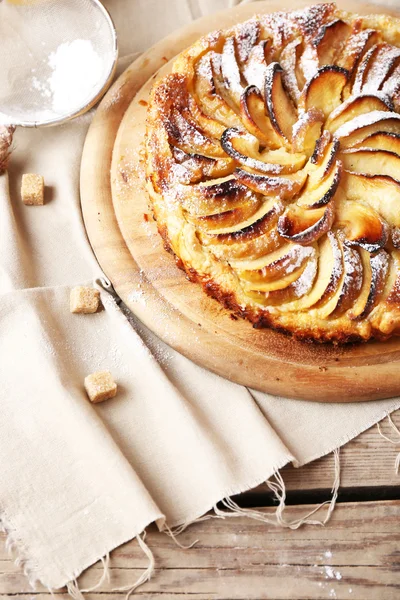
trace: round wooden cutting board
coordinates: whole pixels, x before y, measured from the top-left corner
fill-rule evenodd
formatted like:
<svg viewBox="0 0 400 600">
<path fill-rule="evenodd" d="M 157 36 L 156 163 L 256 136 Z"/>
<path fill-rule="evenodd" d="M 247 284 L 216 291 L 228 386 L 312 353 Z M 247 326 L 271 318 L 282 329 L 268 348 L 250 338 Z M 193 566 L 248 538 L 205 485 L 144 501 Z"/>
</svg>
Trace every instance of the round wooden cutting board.
<svg viewBox="0 0 400 600">
<path fill-rule="evenodd" d="M 283 3 L 275 1 L 244 5 L 200 20 L 165 39 L 143 55 L 124 72 L 100 104 L 86 139 L 81 167 L 81 193 L 83 214 L 88 236 L 98 261 L 119 295 L 132 312 L 164 341 L 195 362 L 235 382 L 280 396 L 327 402 L 347 402 L 392 397 L 400 394 L 400 337 L 382 343 L 376 342 L 344 347 L 329 345 L 306 344 L 271 330 L 254 330 L 249 322 L 234 319 L 230 313 L 204 294 L 199 285 L 190 283 L 176 266 L 173 257 L 164 250 L 148 207 L 148 197 L 144 187 L 142 154 L 148 92 L 155 78 L 167 72 L 172 58 L 202 35 L 216 28 L 225 28 L 251 17 L 255 13 L 297 8 L 310 3 L 293 0 Z M 384 8 L 361 5 L 356 2 L 343 2 L 338 5 L 358 13 L 382 12 Z"/>
</svg>

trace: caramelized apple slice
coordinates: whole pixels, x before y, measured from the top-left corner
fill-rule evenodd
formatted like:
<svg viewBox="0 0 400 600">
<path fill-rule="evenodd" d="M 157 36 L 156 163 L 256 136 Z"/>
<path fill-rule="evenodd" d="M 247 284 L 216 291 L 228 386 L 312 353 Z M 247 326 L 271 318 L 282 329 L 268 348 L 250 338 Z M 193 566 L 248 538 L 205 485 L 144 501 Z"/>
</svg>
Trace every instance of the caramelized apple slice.
<svg viewBox="0 0 400 600">
<path fill-rule="evenodd" d="M 250 233 L 254 233 L 257 230 L 259 234 L 261 232 L 259 225 L 263 226 L 262 231 L 266 231 L 265 225 L 271 225 L 277 222 L 277 218 L 283 211 L 283 204 L 278 200 L 271 198 L 264 201 L 258 198 L 252 197 L 253 205 L 257 208 L 248 217 L 228 225 L 223 218 L 226 213 L 204 217 L 208 222 L 212 219 L 216 226 L 211 229 L 208 233 L 212 234 L 211 243 L 218 242 L 229 243 L 244 237 L 248 237 Z M 218 227 L 218 217 L 222 218 Z"/>
<path fill-rule="evenodd" d="M 264 144 L 271 148 L 279 148 L 281 145 L 281 138 L 276 133 L 271 124 L 270 120 L 265 112 L 265 105 L 260 90 L 254 86 L 248 86 L 243 93 L 240 102 L 240 113 L 242 122 L 247 130 Z"/>
<path fill-rule="evenodd" d="M 227 178 L 219 182 L 213 181 L 188 186 L 182 185 L 177 185 L 177 199 L 185 210 L 191 215 L 196 217 L 222 213 L 248 204 L 249 200 L 252 195 L 249 189 L 245 186 L 240 184 L 236 179 Z"/>
<path fill-rule="evenodd" d="M 341 53 L 343 47 L 351 31 L 351 27 L 342 20 L 338 19 L 322 27 L 319 34 L 314 40 L 313 44 L 317 50 L 317 53 L 319 61 L 319 66 L 331 65 L 336 63 L 336 59 Z"/>
<path fill-rule="evenodd" d="M 210 53 L 212 71 L 213 81 L 215 89 L 215 93 L 220 96 L 227 105 L 231 108 L 234 113 L 238 113 L 238 103 L 234 93 L 226 84 L 222 70 L 222 55 L 214 52 Z"/>
<path fill-rule="evenodd" d="M 323 113 L 316 109 L 311 109 L 301 115 L 292 128 L 292 147 L 294 152 L 304 152 L 307 156 L 311 156 L 315 147 L 315 141 L 320 137 L 323 124 L 325 119 Z"/>
<path fill-rule="evenodd" d="M 323 179 L 324 179 L 331 175 L 337 164 L 337 158 L 340 146 L 338 140 L 334 139 L 330 141 L 330 133 L 325 131 L 319 140 L 317 141 L 314 152 L 307 166 L 308 177 L 307 186 L 308 190 L 312 190 L 319 186 Z"/>
<path fill-rule="evenodd" d="M 379 132 L 369 136 L 363 140 L 360 144 L 355 147 L 360 148 L 371 148 L 377 150 L 385 150 L 396 154 L 400 157 L 400 134 Z M 395 178 L 398 179 L 399 175 Z"/>
<path fill-rule="evenodd" d="M 278 135 L 282 136 L 284 144 L 291 140 L 292 128 L 297 119 L 296 111 L 284 88 L 282 77 L 283 70 L 279 63 L 275 62 L 268 65 L 265 81 L 265 98 L 268 114 L 272 125 Z"/>
<path fill-rule="evenodd" d="M 257 87 L 263 95 L 264 91 L 265 78 L 267 73 L 267 63 L 270 62 L 270 56 L 272 44 L 271 38 L 259 42 L 251 51 L 248 59 L 243 68 L 243 75 L 249 85 Z"/>
<path fill-rule="evenodd" d="M 330 313 L 330 317 L 338 318 L 339 317 L 353 306 L 360 293 L 363 279 L 362 274 L 362 262 L 359 254 L 357 250 L 348 247 L 340 241 L 343 254 L 344 266 L 344 276 L 341 285 L 341 290 L 334 310 Z"/>
<path fill-rule="evenodd" d="M 291 99 L 295 106 L 297 106 L 300 98 L 300 85 L 296 73 L 296 69 L 301 47 L 301 39 L 294 39 L 286 45 L 281 54 L 280 59 L 280 63 L 283 69 L 283 73 L 282 76 L 284 85 L 289 94 Z M 300 84 L 304 85 L 304 81 Z"/>
<path fill-rule="evenodd" d="M 379 300 L 384 289 L 389 267 L 389 256 L 386 251 L 381 250 L 373 255 L 361 248 L 360 252 L 363 265 L 363 282 L 358 299 L 349 313 L 349 317 L 354 320 L 357 319 L 363 319 L 369 315 Z"/>
<path fill-rule="evenodd" d="M 319 69 L 312 79 L 305 86 L 300 97 L 299 106 L 306 111 L 312 108 L 320 110 L 327 119 L 330 113 L 340 105 L 342 100 L 342 91 L 347 82 L 348 74 L 346 70 L 336 66 L 326 66 Z"/>
<path fill-rule="evenodd" d="M 352 87 L 352 94 L 356 96 L 362 93 L 364 83 L 367 77 L 368 72 L 374 62 L 374 58 L 378 51 L 380 46 L 378 43 L 369 49 L 365 54 L 360 61 L 354 76 L 354 81 Z M 377 86 L 374 91 L 376 91 L 380 88 Z"/>
<path fill-rule="evenodd" d="M 328 232 L 327 235 L 319 240 L 318 272 L 313 285 L 309 292 L 299 299 L 282 305 L 279 309 L 283 312 L 298 311 L 308 309 L 317 306 L 319 302 L 330 299 L 337 290 L 343 274 L 342 253 L 339 247 L 336 237 L 332 232 Z"/>
<path fill-rule="evenodd" d="M 300 191 L 306 181 L 307 175 L 303 170 L 296 173 L 285 176 L 280 176 L 274 177 L 266 175 L 260 175 L 238 168 L 234 170 L 234 175 L 237 181 L 254 191 L 269 197 L 274 196 L 284 200 L 290 199 Z"/>
<path fill-rule="evenodd" d="M 393 178 L 400 178 L 400 156 L 392 152 L 385 150 L 363 149 L 351 149 L 341 153 L 341 159 L 345 168 L 350 171 L 355 172 L 373 175 L 378 175 L 389 176 Z"/>
<path fill-rule="evenodd" d="M 354 71 L 363 55 L 375 44 L 379 41 L 379 34 L 376 30 L 367 29 L 351 35 L 344 47 L 342 54 L 337 61 L 338 66 L 342 67 L 351 73 Z"/>
<path fill-rule="evenodd" d="M 278 219 L 278 232 L 284 238 L 292 242 L 306 245 L 316 241 L 331 229 L 335 214 L 332 204 L 328 204 L 326 207 L 309 210 L 305 210 L 301 207 L 294 205 L 290 206 L 282 216 Z"/>
<path fill-rule="evenodd" d="M 188 154 L 173 146 L 172 151 L 175 161 L 184 167 L 185 171 L 181 174 L 178 172 L 178 178 L 181 183 L 197 183 L 206 177 L 213 178 L 219 178 L 224 177 L 232 173 L 235 167 L 235 163 L 231 158 L 223 159 L 215 159 L 197 154 Z"/>
<path fill-rule="evenodd" d="M 319 60 L 317 50 L 313 44 L 308 40 L 303 44 L 303 51 L 298 61 L 298 65 L 299 67 L 297 71 L 299 81 L 301 84 L 301 89 L 304 89 L 304 85 L 313 78 L 316 74 L 318 70 L 319 66 Z"/>
<path fill-rule="evenodd" d="M 282 240 L 279 236 L 275 228 L 265 230 L 265 232 L 261 231 L 262 227 L 257 225 L 254 229 L 254 236 L 241 237 L 232 235 L 227 239 L 226 244 L 222 239 L 214 240 L 210 239 L 208 244 L 205 240 L 205 236 L 202 236 L 202 243 L 208 246 L 208 249 L 217 257 L 223 260 L 230 261 L 235 259 L 250 258 L 256 258 L 274 251 L 282 245 Z"/>
<path fill-rule="evenodd" d="M 226 129 L 221 138 L 221 144 L 226 153 L 239 163 L 251 169 L 259 171 L 269 174 L 278 175 L 284 173 L 291 173 L 298 170 L 303 167 L 306 160 L 305 156 L 301 154 L 289 154 L 283 148 L 275 151 L 266 151 L 261 154 L 259 152 L 259 140 L 255 137 L 236 128 Z"/>
<path fill-rule="evenodd" d="M 305 264 L 308 258 L 315 254 L 314 248 L 290 244 L 282 247 L 267 256 L 251 261 L 236 261 L 235 263 L 229 262 L 237 273 L 239 278 L 244 282 L 244 288 L 268 292 L 283 289 L 287 287 L 299 278 L 305 268 Z"/>
<path fill-rule="evenodd" d="M 281 307 L 281 305 L 301 298 L 310 292 L 314 284 L 317 275 L 318 265 L 317 254 L 313 248 L 313 254 L 308 259 L 298 278 L 292 283 L 283 289 L 268 292 L 267 299 L 267 304 L 271 306 L 277 306 Z"/>
<path fill-rule="evenodd" d="M 308 258 L 313 252 L 312 247 L 304 247 L 298 244 L 284 243 L 280 248 L 273 252 L 260 257 L 256 259 L 234 260 L 230 261 L 230 265 L 236 270 L 241 273 L 261 273 L 267 282 L 272 280 L 300 267 L 306 258 Z"/>
<path fill-rule="evenodd" d="M 400 133 L 400 115 L 393 112 L 380 111 L 378 110 L 367 114 L 363 114 L 356 117 L 339 127 L 335 133 L 336 137 L 340 140 L 342 147 L 347 148 L 355 146 L 371 135 L 378 132 L 396 133 Z"/>
<path fill-rule="evenodd" d="M 265 281 L 261 271 L 257 275 L 253 272 L 247 273 L 239 273 L 238 275 L 242 285 L 245 290 L 250 290 L 266 292 L 272 292 L 286 289 L 298 279 L 304 271 L 306 265 L 302 265 L 301 267 L 276 279 L 269 281 Z"/>
<path fill-rule="evenodd" d="M 389 228 L 387 224 L 379 215 L 376 211 L 369 206 L 365 205 L 360 202 L 347 201 L 340 202 L 337 208 L 337 214 L 336 225 L 345 230 L 346 244 L 350 246 L 359 246 L 370 252 L 376 252 L 387 245 L 389 234 Z"/>
<path fill-rule="evenodd" d="M 231 126 L 240 126 L 240 121 L 237 115 L 222 96 L 218 94 L 214 80 L 214 74 L 212 66 L 211 57 L 213 53 L 208 53 L 199 60 L 195 68 L 194 94 L 200 107 L 204 114 L 221 124 L 219 136 L 225 128 Z M 218 136 L 218 131 L 215 135 Z"/>
<path fill-rule="evenodd" d="M 326 121 L 325 128 L 332 133 L 334 133 L 344 124 L 358 116 L 369 113 L 373 111 L 390 111 L 394 108 L 389 102 L 375 95 L 366 94 L 355 97 L 353 95 L 333 111 Z"/>
<path fill-rule="evenodd" d="M 400 182 L 386 176 L 370 175 L 352 173 L 348 171 L 344 171 L 342 177 L 341 187 L 347 199 L 357 201 L 355 202 L 363 201 L 374 209 L 377 213 L 381 215 L 385 221 L 396 227 L 400 227 L 400 213 L 399 209 L 400 203 Z"/>
<path fill-rule="evenodd" d="M 358 69 L 353 88 L 355 95 L 362 91 L 368 93 L 373 93 L 380 89 L 386 79 L 399 63 L 400 59 L 400 49 L 387 43 L 381 43 L 371 48 L 365 56 Z"/>
<path fill-rule="evenodd" d="M 389 304 L 400 304 L 400 251 L 396 250 L 392 251 L 393 265 L 392 269 L 393 271 L 391 286 L 388 293 L 386 301 Z"/>
<path fill-rule="evenodd" d="M 297 204 L 306 208 L 313 209 L 324 206 L 333 199 L 338 189 L 340 183 L 342 171 L 342 163 L 338 160 L 334 165 L 334 167 L 331 171 L 328 177 L 322 178 L 318 186 L 314 187 L 312 181 L 310 187 L 308 183 L 313 180 L 309 179 L 304 187 L 300 196 L 297 201 Z"/>
<path fill-rule="evenodd" d="M 170 120 L 166 123 L 166 127 L 171 144 L 176 146 L 187 153 L 204 154 L 211 157 L 220 158 L 228 158 L 218 141 L 208 137 L 196 127 L 175 109 L 170 116 Z"/>
<path fill-rule="evenodd" d="M 246 226 L 244 223 L 248 222 L 252 223 L 261 218 L 258 214 L 263 205 L 262 200 L 254 196 L 246 204 L 225 212 L 197 217 L 188 215 L 188 221 L 194 224 L 197 229 L 207 234 L 212 234 L 227 230 L 238 230 Z"/>
<path fill-rule="evenodd" d="M 235 37 L 238 61 L 242 65 L 248 61 L 252 51 L 256 46 L 259 40 L 261 32 L 261 24 L 255 19 L 253 19 L 240 24 L 235 27 Z"/>
<path fill-rule="evenodd" d="M 243 88 L 241 84 L 241 77 L 239 68 L 236 57 L 235 45 L 235 41 L 233 37 L 229 37 L 226 41 L 223 48 L 221 63 L 221 69 L 226 88 L 227 88 L 232 99 L 236 105 L 240 105 L 240 99 L 243 92 Z"/>
</svg>

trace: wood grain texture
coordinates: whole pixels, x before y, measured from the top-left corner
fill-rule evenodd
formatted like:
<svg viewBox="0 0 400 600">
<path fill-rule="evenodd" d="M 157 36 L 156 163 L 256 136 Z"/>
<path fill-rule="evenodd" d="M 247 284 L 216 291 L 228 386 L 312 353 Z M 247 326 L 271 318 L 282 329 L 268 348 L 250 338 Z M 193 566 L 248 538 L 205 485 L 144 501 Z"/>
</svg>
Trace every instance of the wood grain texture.
<svg viewBox="0 0 400 600">
<path fill-rule="evenodd" d="M 148 200 L 138 167 L 146 109 L 139 102 L 147 97 L 149 84 L 139 93 L 146 81 L 181 50 L 215 27 L 227 27 L 255 13 L 302 6 L 309 2 L 287 0 L 284 6 L 278 2 L 258 2 L 256 6 L 246 4 L 217 15 L 207 17 L 168 37 L 143 55 L 122 75 L 101 103 L 87 137 L 82 161 L 81 188 L 83 214 L 89 238 L 99 262 L 120 296 L 133 312 L 162 339 L 197 363 L 233 381 L 278 395 L 322 401 L 353 401 L 391 397 L 400 393 L 400 380 L 397 375 L 400 364 L 400 339 L 393 339 L 383 343 L 370 342 L 364 345 L 342 348 L 301 343 L 271 330 L 255 331 L 248 322 L 231 320 L 229 312 L 205 295 L 199 286 L 189 283 L 175 265 L 172 257 L 164 251 L 154 223 L 144 221 Z M 373 7 L 351 2 L 338 2 L 341 7 L 360 12 L 373 12 Z M 281 362 L 285 362 L 284 377 L 276 378 L 273 374 Z M 111 162 L 113 186 L 110 180 Z"/>
<path fill-rule="evenodd" d="M 380 503 L 342 504 L 334 514 L 328 527 L 307 527 L 294 531 L 263 524 L 243 518 L 215 519 L 194 525 L 179 538 L 184 545 L 199 540 L 191 550 L 183 550 L 177 547 L 171 539 L 150 527 L 146 541 L 154 552 L 157 568 L 154 578 L 134 593 L 137 597 L 154 599 L 194 598 L 201 600 L 271 599 L 282 600 L 324 599 L 328 598 L 362 600 L 396 600 L 400 593 L 400 555 L 399 551 L 400 533 L 400 502 L 384 502 Z M 113 588 L 132 584 L 147 565 L 146 559 L 136 542 L 130 542 L 113 552 L 111 563 L 111 580 L 96 591 L 86 595 L 87 600 L 116 599 L 124 598 L 125 594 L 111 592 Z M 0 598 L 35 599 L 50 600 L 50 595 L 40 588 L 33 595 L 19 568 L 15 567 L 4 551 L 0 549 Z M 99 562 L 82 576 L 80 582 L 81 587 L 89 587 L 97 582 L 102 571 Z M 298 506 L 287 509 L 288 518 L 300 518 L 310 507 Z M 273 509 L 260 509 L 267 514 L 273 513 Z M 63 594 L 57 594 L 57 598 L 68 598 Z"/>
<path fill-rule="evenodd" d="M 397 454 L 400 450 L 400 439 L 398 446 L 392 445 L 379 435 L 377 427 L 375 426 L 360 435 L 349 443 L 343 446 L 340 451 L 341 473 L 341 491 L 354 490 L 358 488 L 384 488 L 397 487 L 400 495 L 400 476 L 396 475 L 394 467 Z M 290 465 L 281 470 L 287 491 L 302 491 L 323 490 L 328 493 L 331 489 L 334 477 L 334 455 L 330 454 L 298 469 Z M 397 439 L 386 420 L 381 425 L 382 433 L 393 439 Z M 391 417 L 400 429 L 400 413 L 399 411 Z M 255 490 L 259 493 L 265 493 L 267 487 L 263 485 Z"/>
</svg>

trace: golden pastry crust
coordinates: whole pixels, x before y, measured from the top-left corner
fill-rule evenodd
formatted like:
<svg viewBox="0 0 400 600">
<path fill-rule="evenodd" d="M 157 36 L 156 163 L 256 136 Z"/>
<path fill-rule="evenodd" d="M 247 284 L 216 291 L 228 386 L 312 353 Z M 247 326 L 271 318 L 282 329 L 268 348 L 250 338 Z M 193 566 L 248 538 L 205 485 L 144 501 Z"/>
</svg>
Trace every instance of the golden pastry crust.
<svg viewBox="0 0 400 600">
<path fill-rule="evenodd" d="M 202 283 L 205 291 L 232 311 L 252 322 L 255 327 L 274 327 L 302 339 L 343 343 L 374 338 L 384 339 L 400 331 L 400 21 L 385 15 L 362 17 L 337 10 L 335 4 L 321 4 L 300 11 L 257 16 L 229 30 L 210 33 L 177 57 L 171 73 L 153 85 L 149 103 L 146 137 L 146 166 L 147 184 L 160 234 L 191 281 Z"/>
</svg>

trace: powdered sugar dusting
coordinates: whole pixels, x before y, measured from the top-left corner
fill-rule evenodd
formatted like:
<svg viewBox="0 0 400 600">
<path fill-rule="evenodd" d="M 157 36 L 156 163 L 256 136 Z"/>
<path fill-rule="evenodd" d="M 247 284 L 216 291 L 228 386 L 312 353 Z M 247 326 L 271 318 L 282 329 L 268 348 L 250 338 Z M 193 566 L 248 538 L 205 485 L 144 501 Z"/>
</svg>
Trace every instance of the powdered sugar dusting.
<svg viewBox="0 0 400 600">
<path fill-rule="evenodd" d="M 367 127 L 376 123 L 382 121 L 389 119 L 394 119 L 399 120 L 400 125 L 400 115 L 394 112 L 389 112 L 376 110 L 368 113 L 363 114 L 356 117 L 339 127 L 335 134 L 336 138 L 343 138 L 348 136 L 360 128 Z"/>
</svg>

